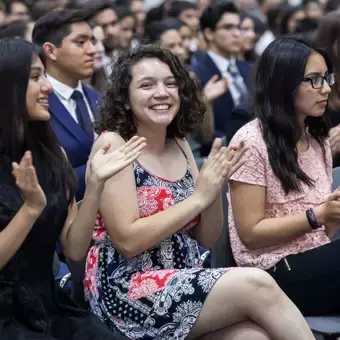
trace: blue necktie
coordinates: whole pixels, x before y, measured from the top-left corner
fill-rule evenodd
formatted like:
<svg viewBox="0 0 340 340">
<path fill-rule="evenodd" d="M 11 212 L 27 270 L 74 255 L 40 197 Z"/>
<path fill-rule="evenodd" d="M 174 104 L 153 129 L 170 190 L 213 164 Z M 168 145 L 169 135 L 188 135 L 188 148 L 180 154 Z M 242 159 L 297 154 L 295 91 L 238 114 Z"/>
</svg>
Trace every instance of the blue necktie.
<svg viewBox="0 0 340 340">
<path fill-rule="evenodd" d="M 239 94 L 239 98 L 238 103 L 235 103 L 235 107 L 241 104 L 244 104 L 247 99 L 248 93 L 248 91 L 245 85 L 242 77 L 237 67 L 234 63 L 230 63 L 228 70 L 229 73 L 232 77 L 234 81 L 233 82 L 234 85 Z"/>
<path fill-rule="evenodd" d="M 78 122 L 78 124 L 89 137 L 92 140 L 94 136 L 92 125 L 92 123 L 83 95 L 80 91 L 76 90 L 72 94 L 71 98 L 75 100 L 76 104 L 76 114 Z"/>
</svg>

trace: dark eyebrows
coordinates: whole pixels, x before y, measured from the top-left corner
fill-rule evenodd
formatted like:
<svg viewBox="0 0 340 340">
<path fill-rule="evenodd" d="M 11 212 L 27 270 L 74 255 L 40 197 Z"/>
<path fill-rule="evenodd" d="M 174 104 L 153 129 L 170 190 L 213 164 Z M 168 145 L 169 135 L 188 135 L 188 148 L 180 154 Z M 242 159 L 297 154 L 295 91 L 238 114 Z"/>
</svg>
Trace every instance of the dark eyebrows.
<svg viewBox="0 0 340 340">
<path fill-rule="evenodd" d="M 152 77 L 144 77 L 140 79 L 137 82 L 138 84 L 143 82 L 144 81 L 153 81 L 156 79 Z M 170 80 L 175 80 L 175 77 L 173 76 L 169 76 L 165 78 L 165 81 L 169 80 L 172 79 Z"/>
<path fill-rule="evenodd" d="M 93 35 L 81 34 L 76 35 L 73 39 L 74 40 L 80 39 L 89 40 L 93 39 Z"/>
<path fill-rule="evenodd" d="M 328 70 L 326 70 L 326 72 L 324 74 L 320 72 L 311 72 L 304 76 L 305 77 L 310 77 L 319 76 L 323 76 L 328 74 Z"/>
</svg>

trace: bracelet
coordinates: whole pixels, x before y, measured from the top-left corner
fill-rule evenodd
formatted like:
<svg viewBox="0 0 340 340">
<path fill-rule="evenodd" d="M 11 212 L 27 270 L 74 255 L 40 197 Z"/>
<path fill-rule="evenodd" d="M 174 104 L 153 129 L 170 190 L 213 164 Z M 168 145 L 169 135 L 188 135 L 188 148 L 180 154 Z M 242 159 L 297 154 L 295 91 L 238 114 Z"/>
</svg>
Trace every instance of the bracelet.
<svg viewBox="0 0 340 340">
<path fill-rule="evenodd" d="M 313 209 L 312 208 L 308 208 L 310 209 L 306 210 L 306 216 L 309 223 L 310 227 L 314 230 L 321 228 L 322 226 L 319 222 L 316 217 Z"/>
</svg>

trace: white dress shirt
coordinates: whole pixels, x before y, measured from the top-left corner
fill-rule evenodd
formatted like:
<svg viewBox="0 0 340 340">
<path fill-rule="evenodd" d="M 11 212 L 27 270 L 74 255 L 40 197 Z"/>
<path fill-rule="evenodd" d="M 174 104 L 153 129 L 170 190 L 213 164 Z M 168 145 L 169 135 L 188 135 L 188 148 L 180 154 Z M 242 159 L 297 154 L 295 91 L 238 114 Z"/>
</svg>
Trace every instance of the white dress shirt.
<svg viewBox="0 0 340 340">
<path fill-rule="evenodd" d="M 241 95 L 235 86 L 234 81 L 235 81 L 228 71 L 229 65 L 233 63 L 234 64 L 236 64 L 236 60 L 233 56 L 229 59 L 224 58 L 226 57 L 221 56 L 210 50 L 207 53 L 221 73 L 226 78 L 228 82 L 228 88 L 235 106 L 239 105 Z M 237 81 L 243 83 L 244 87 L 246 88 L 246 86 L 242 77 L 239 78 L 242 78 Z"/>
<path fill-rule="evenodd" d="M 86 105 L 92 122 L 94 121 L 94 115 L 91 109 L 91 107 L 85 94 L 82 85 L 79 80 L 78 86 L 74 89 L 63 83 L 57 80 L 51 76 L 47 74 L 46 77 L 49 81 L 56 95 L 61 102 L 65 107 L 75 121 L 78 123 L 76 112 L 76 104 L 75 100 L 71 98 L 72 94 L 76 90 L 82 93 Z"/>
</svg>

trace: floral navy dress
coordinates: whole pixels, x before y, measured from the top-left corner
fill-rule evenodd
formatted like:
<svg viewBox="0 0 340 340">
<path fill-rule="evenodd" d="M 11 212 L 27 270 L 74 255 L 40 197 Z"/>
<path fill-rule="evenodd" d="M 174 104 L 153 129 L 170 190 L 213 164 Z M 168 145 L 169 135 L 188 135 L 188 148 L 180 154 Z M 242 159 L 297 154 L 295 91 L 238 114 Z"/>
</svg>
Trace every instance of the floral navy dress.
<svg viewBox="0 0 340 340">
<path fill-rule="evenodd" d="M 195 218 L 192 222 L 181 230 L 163 241 L 156 247 L 142 253 L 130 260 L 125 260 L 114 248 L 100 214 L 99 213 L 93 238 L 94 243 L 87 257 L 85 280 L 84 279 L 85 296 L 90 305 L 92 311 L 100 317 L 111 330 L 119 331 L 126 336 L 132 339 L 182 340 L 186 338 L 195 322 L 203 306 L 204 301 L 216 282 L 228 269 L 206 269 L 202 268 L 198 243 L 189 236 L 188 231 L 199 222 L 199 217 Z M 194 192 L 194 184 L 188 161 L 187 170 L 183 178 L 175 182 L 169 181 L 152 174 L 136 160 L 134 168 L 140 214 L 141 218 L 150 216 L 168 208 L 188 198 Z"/>
</svg>

